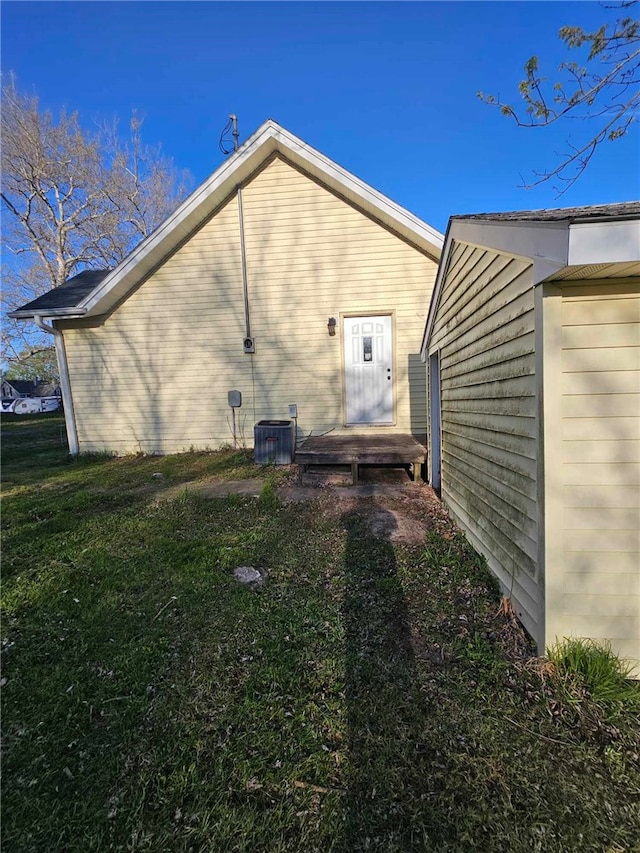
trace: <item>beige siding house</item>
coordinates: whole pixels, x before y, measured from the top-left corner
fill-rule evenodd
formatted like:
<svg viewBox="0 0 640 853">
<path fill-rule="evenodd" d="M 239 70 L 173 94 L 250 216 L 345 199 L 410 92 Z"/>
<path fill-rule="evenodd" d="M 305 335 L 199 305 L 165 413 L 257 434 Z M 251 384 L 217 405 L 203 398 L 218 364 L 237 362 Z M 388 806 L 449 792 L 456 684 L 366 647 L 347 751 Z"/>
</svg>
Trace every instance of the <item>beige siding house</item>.
<svg viewBox="0 0 640 853">
<path fill-rule="evenodd" d="M 451 512 L 476 548 L 482 552 L 541 651 L 560 638 L 571 636 L 610 640 L 618 654 L 640 663 L 640 203 L 548 211 L 451 218 L 423 342 L 423 358 L 428 362 L 430 475 Z"/>
<path fill-rule="evenodd" d="M 100 451 L 169 453 L 194 448 L 216 448 L 232 440 L 228 390 L 239 390 L 243 394 L 236 427 L 250 447 L 256 421 L 289 418 L 289 404 L 297 404 L 298 437 L 356 429 L 392 433 L 413 433 L 424 440 L 426 427 L 426 376 L 419 345 L 443 240 L 438 232 L 319 153 L 272 121 L 268 121 L 186 200 L 178 210 L 113 271 L 85 271 L 63 286 L 15 312 L 14 317 L 34 320 L 53 329 L 61 362 L 68 433 L 72 452 Z M 357 359 L 376 362 L 383 352 L 385 361 L 362 383 Z M 171 383 L 176 375 L 191 377 L 189 382 Z"/>
</svg>

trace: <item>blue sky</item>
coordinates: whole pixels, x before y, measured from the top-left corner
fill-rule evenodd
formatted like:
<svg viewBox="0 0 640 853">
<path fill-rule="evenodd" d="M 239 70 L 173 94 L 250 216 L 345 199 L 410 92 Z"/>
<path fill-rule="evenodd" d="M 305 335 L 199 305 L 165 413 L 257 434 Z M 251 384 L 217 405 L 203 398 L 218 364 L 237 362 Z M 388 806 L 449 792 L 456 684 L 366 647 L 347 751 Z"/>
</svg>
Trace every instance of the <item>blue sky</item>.
<svg viewBox="0 0 640 853">
<path fill-rule="evenodd" d="M 198 184 L 222 162 L 217 137 L 231 111 L 239 116 L 241 141 L 270 117 L 443 232 L 450 214 L 599 203 L 632 199 L 640 196 L 639 125 L 630 137 L 600 149 L 583 178 L 559 200 L 549 184 L 528 191 L 519 187 L 533 170 L 556 165 L 556 153 L 566 150 L 566 138 L 577 140 L 585 125 L 573 122 L 548 131 L 519 129 L 477 99 L 478 89 L 515 102 L 524 63 L 534 52 L 551 75 L 567 55 L 556 34 L 564 23 L 597 28 L 607 13 L 595 2 L 358 2 L 354 3 L 134 2 L 3 2 L 2 7 L 2 68 L 17 73 L 19 87 L 39 94 L 42 106 L 56 111 L 63 106 L 80 112 L 83 123 L 116 115 L 125 123 L 133 108 L 145 116 L 144 138 L 149 143 L 159 143 L 177 167 L 189 169 Z"/>
</svg>

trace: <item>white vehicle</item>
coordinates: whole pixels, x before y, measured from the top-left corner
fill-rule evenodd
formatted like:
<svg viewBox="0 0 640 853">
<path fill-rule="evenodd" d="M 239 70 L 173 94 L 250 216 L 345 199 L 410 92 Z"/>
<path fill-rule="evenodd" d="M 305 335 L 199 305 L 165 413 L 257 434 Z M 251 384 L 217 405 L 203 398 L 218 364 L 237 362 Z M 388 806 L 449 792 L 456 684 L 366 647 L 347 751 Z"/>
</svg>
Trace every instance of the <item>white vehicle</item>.
<svg viewBox="0 0 640 853">
<path fill-rule="evenodd" d="M 34 398 L 30 397 L 17 399 L 12 402 L 11 408 L 5 408 L 3 403 L 3 411 L 13 412 L 15 414 L 29 414 L 55 411 L 60 408 L 60 397 L 52 396 L 54 397 L 38 397 Z"/>
<path fill-rule="evenodd" d="M 13 414 L 24 414 L 39 413 L 42 411 L 41 402 L 39 398 L 21 398 L 16 401 L 12 409 Z"/>
<path fill-rule="evenodd" d="M 41 404 L 41 411 L 44 412 L 57 411 L 60 407 L 60 398 L 56 396 L 50 397 L 44 397 L 40 398 Z"/>
</svg>

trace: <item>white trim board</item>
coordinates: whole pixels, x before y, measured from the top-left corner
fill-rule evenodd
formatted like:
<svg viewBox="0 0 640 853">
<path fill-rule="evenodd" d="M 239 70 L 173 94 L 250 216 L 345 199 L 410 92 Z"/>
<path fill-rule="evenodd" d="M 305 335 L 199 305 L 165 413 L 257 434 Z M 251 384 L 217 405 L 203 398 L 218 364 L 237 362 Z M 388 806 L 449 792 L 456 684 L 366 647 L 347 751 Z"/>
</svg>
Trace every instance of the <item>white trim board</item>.
<svg viewBox="0 0 640 853">
<path fill-rule="evenodd" d="M 58 317 L 96 316 L 107 312 L 120 301 L 172 252 L 245 181 L 273 155 L 278 153 L 399 235 L 437 261 L 442 249 L 444 236 L 413 214 L 365 183 L 273 121 L 268 120 L 202 184 L 147 238 L 143 241 L 89 294 L 65 314 L 55 311 Z"/>
<path fill-rule="evenodd" d="M 568 266 L 630 262 L 640 261 L 640 219 L 632 220 L 592 223 L 577 223 L 569 226 L 569 241 Z"/>
<path fill-rule="evenodd" d="M 454 242 L 460 242 L 480 248 L 531 261 L 533 265 L 533 286 L 550 279 L 569 266 L 589 266 L 595 264 L 626 264 L 640 260 L 640 219 L 625 219 L 595 222 L 573 223 L 568 220 L 518 220 L 458 219 L 452 218 L 449 222 L 421 346 L 421 360 L 426 361 L 429 343 Z"/>
</svg>

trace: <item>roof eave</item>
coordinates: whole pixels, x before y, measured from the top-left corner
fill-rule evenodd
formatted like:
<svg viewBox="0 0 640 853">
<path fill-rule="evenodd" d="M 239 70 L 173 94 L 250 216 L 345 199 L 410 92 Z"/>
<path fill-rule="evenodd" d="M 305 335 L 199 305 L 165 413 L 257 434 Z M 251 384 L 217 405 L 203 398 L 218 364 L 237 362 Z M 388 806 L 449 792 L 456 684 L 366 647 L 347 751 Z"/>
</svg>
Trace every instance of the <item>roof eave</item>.
<svg viewBox="0 0 640 853">
<path fill-rule="evenodd" d="M 640 261 L 640 220 L 638 217 L 595 222 L 578 222 L 570 224 L 569 235 L 568 264 L 574 266 L 596 264 L 634 262 Z"/>
<path fill-rule="evenodd" d="M 510 221 L 452 218 L 448 222 L 446 245 L 439 266 L 421 346 L 421 359 L 426 360 L 431 335 L 453 244 L 457 241 L 483 249 L 509 255 L 531 261 L 534 267 L 533 280 L 534 286 L 567 266 L 569 241 L 569 224 L 568 220 L 543 222 L 529 221 Z"/>
<path fill-rule="evenodd" d="M 640 260 L 640 219 L 636 216 L 621 215 L 615 218 L 600 218 L 586 222 L 566 220 L 495 220 L 452 217 L 449 222 L 445 247 L 438 271 L 421 346 L 421 357 L 425 361 L 453 241 L 457 240 L 485 249 L 504 253 L 531 261 L 533 265 L 533 286 L 549 280 L 569 266 L 588 266 L 592 264 L 632 263 Z"/>
<path fill-rule="evenodd" d="M 269 119 L 226 161 L 161 225 L 145 240 L 87 296 L 77 305 L 89 316 L 105 313 L 166 258 L 173 251 L 246 180 L 274 153 L 281 154 L 374 216 L 407 240 L 421 248 L 435 260 L 439 258 L 443 243 L 443 235 L 411 213 L 369 186 Z"/>
<path fill-rule="evenodd" d="M 428 313 L 420 349 L 422 363 L 426 361 L 429 340 L 444 278 L 450 261 L 451 247 L 453 241 L 451 230 L 454 222 L 450 217 L 447 227 L 443 250 L 438 268 L 430 301 Z"/>
<path fill-rule="evenodd" d="M 78 319 L 86 316 L 86 309 L 77 307 L 71 308 L 49 308 L 25 310 L 17 310 L 6 314 L 9 318 L 21 320 L 26 319 L 32 319 L 36 316 L 53 319 Z"/>
<path fill-rule="evenodd" d="M 279 151 L 305 170 L 318 177 L 331 188 L 355 203 L 366 211 L 375 215 L 411 242 L 418 244 L 436 260 L 440 257 L 444 241 L 444 236 L 421 219 L 340 166 L 320 152 L 303 142 L 276 124 L 275 136 Z"/>
<path fill-rule="evenodd" d="M 262 148 L 265 159 L 273 152 L 269 137 L 273 122 L 269 121 L 263 125 L 201 185 L 150 235 L 144 240 L 88 295 L 79 304 L 89 316 L 103 313 L 127 294 L 131 287 L 147 275 L 178 245 L 195 229 L 204 218 L 222 204 L 237 185 L 253 171 L 252 158 L 258 148 Z"/>
</svg>

